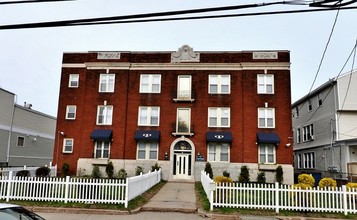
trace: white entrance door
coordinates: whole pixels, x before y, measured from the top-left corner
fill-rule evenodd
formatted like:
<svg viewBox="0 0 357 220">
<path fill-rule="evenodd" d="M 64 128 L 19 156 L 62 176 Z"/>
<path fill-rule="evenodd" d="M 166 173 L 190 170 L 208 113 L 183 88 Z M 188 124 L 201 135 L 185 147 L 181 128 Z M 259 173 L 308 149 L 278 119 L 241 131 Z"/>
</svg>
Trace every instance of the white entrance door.
<svg viewBox="0 0 357 220">
<path fill-rule="evenodd" d="M 189 177 L 189 154 L 177 154 L 176 161 L 176 178 L 179 179 L 188 179 Z"/>
</svg>

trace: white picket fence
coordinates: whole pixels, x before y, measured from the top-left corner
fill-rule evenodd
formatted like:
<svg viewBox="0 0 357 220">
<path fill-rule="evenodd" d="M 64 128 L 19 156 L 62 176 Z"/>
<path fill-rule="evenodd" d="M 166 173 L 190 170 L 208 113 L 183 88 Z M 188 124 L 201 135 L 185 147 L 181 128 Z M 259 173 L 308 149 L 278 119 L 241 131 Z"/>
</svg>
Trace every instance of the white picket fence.
<svg viewBox="0 0 357 220">
<path fill-rule="evenodd" d="M 99 203 L 120 204 L 124 204 L 126 209 L 128 206 L 128 202 L 137 196 L 143 193 L 161 181 L 161 170 L 139 175 L 138 176 L 122 179 L 106 179 L 72 178 L 68 176 L 64 178 L 56 178 L 30 177 L 15 177 L 11 171 L 9 175 L 0 177 L 0 198 L 7 201 L 14 200 L 41 201 L 62 202 L 66 203 L 70 202 L 87 203 Z"/>
<path fill-rule="evenodd" d="M 22 167 L 8 167 L 0 168 L 0 176 L 9 176 L 10 171 L 12 171 L 14 176 L 16 176 L 16 173 L 19 171 L 23 170 L 27 170 L 29 171 L 31 176 L 35 176 L 35 174 L 36 170 L 40 167 L 27 167 L 26 165 Z M 53 166 L 52 165 L 48 166 L 50 169 L 50 176 L 53 177 L 57 176 L 57 165 Z"/>
<path fill-rule="evenodd" d="M 315 212 L 337 212 L 346 214 L 350 213 L 357 214 L 357 189 L 352 189 L 348 190 L 344 185 L 340 187 L 332 188 L 322 188 L 316 187 L 308 189 L 294 189 L 291 185 L 267 184 L 256 184 L 250 183 L 246 184 L 236 183 L 215 183 L 203 170 L 201 173 L 201 181 L 210 203 L 211 210 L 215 207 L 250 208 L 248 209 L 274 209 L 278 214 L 280 210 L 302 211 Z"/>
</svg>

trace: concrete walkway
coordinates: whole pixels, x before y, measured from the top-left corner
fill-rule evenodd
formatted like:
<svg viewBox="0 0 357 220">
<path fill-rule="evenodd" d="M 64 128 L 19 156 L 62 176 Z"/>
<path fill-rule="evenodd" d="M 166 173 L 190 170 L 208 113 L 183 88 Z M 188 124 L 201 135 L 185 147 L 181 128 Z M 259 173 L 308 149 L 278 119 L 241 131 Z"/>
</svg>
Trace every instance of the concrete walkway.
<svg viewBox="0 0 357 220">
<path fill-rule="evenodd" d="M 155 196 L 151 198 L 149 202 L 142 207 L 142 211 L 150 211 L 171 212 L 195 213 L 197 211 L 196 200 L 196 196 L 194 187 L 195 187 L 194 183 L 187 183 L 168 182 L 164 186 Z"/>
</svg>

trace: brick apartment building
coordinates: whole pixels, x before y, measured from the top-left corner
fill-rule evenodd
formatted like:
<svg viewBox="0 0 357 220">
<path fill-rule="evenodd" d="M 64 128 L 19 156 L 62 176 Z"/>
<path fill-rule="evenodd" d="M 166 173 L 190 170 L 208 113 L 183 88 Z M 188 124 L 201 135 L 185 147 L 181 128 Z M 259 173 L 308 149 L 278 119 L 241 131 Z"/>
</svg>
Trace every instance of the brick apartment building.
<svg viewBox="0 0 357 220">
<path fill-rule="evenodd" d="M 251 180 L 255 180 L 258 172 L 264 171 L 269 182 L 275 182 L 275 171 L 278 164 L 284 168 L 284 183 L 293 183 L 293 162 L 291 106 L 290 79 L 290 51 L 269 51 L 197 52 L 185 44 L 176 51 L 166 52 L 100 52 L 64 53 L 63 57 L 54 158 L 54 162 L 61 169 L 62 163 L 68 163 L 72 173 L 79 175 L 90 174 L 94 165 L 99 165 L 104 176 L 104 169 L 109 160 L 113 162 L 116 172 L 123 167 L 129 175 L 134 175 L 135 168 L 140 165 L 147 172 L 156 162 L 162 167 L 164 180 L 198 180 L 200 172 L 207 161 L 211 163 L 215 175 L 221 175 L 224 170 L 228 171 L 235 180 L 238 176 L 242 165 L 246 165 L 250 168 Z"/>
</svg>

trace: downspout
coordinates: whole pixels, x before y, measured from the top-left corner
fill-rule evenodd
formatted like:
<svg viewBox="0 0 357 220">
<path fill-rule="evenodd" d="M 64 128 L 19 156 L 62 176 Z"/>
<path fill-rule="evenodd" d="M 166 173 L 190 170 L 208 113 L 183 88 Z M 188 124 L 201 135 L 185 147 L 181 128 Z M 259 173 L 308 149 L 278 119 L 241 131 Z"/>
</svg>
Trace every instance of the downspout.
<svg viewBox="0 0 357 220">
<path fill-rule="evenodd" d="M 7 166 L 8 166 L 10 155 L 11 140 L 13 127 L 13 124 L 15 112 L 15 107 L 17 100 L 17 96 L 15 93 L 14 98 L 14 100 L 12 113 L 11 120 L 10 128 L 8 138 L 7 149 L 6 158 Z"/>
<path fill-rule="evenodd" d="M 126 154 L 125 156 L 126 148 L 126 143 L 127 137 L 126 139 L 127 133 L 127 129 L 128 113 L 129 91 L 129 85 L 130 79 L 129 81 L 131 66 L 131 60 L 127 71 L 127 82 L 126 95 L 126 99 L 125 116 L 124 133 L 124 138 L 123 155 L 123 168 L 125 171 L 125 166 Z"/>
</svg>

